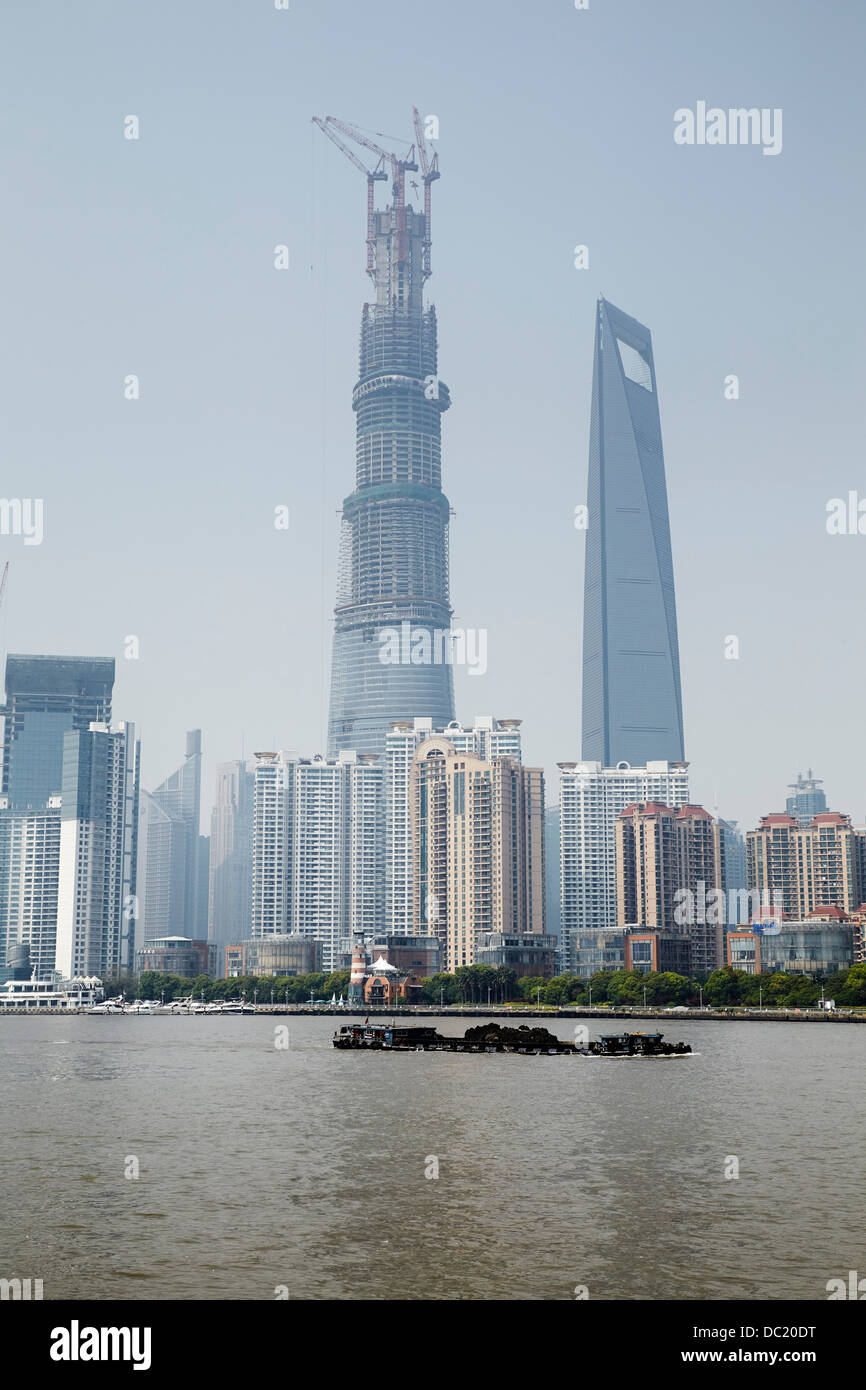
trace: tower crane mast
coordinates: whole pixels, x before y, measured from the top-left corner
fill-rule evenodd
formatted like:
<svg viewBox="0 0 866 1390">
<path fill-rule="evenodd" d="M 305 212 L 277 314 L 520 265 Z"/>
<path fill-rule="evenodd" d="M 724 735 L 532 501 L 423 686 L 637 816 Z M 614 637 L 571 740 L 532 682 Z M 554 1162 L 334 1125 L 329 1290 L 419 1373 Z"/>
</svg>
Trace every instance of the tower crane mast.
<svg viewBox="0 0 866 1390">
<path fill-rule="evenodd" d="M 431 160 L 428 155 L 419 110 L 413 106 L 413 118 L 418 156 L 420 160 L 424 187 L 424 204 L 425 232 L 423 244 L 423 261 L 422 272 L 425 279 L 431 274 L 431 184 L 441 176 L 438 167 L 438 153 L 434 153 Z"/>
<path fill-rule="evenodd" d="M 396 234 L 398 265 L 404 265 L 407 257 L 407 237 L 405 187 L 405 173 L 419 169 L 415 156 L 416 145 L 410 145 L 406 156 L 401 156 L 382 147 L 357 128 L 332 116 L 323 119 L 316 117 L 311 118 L 366 177 L 368 182 L 367 218 L 367 271 L 375 280 L 375 237 L 374 182 L 388 177 L 384 167 L 387 163 L 391 170 L 393 202 L 391 212 L 391 228 Z M 429 228 L 429 182 L 439 177 L 437 155 L 430 164 L 425 148 L 419 154 L 425 167 L 425 214 Z M 378 162 L 372 170 L 368 170 L 350 148 L 336 135 L 337 131 L 378 156 Z M 424 248 L 425 276 L 429 274 L 429 229 Z M 417 111 L 413 108 L 416 118 L 416 131 L 420 129 Z"/>
</svg>

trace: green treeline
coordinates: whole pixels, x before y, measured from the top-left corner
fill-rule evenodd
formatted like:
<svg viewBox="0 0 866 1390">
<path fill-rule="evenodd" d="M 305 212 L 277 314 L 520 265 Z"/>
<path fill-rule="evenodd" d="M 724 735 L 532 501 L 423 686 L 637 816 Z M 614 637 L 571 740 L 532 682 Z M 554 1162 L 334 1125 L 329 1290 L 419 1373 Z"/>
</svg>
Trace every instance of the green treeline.
<svg viewBox="0 0 866 1390">
<path fill-rule="evenodd" d="M 617 1005 L 649 1006 L 698 1005 L 702 986 L 694 979 L 668 972 L 606 971 L 595 974 L 589 981 L 567 973 L 546 981 L 539 977 L 518 978 L 511 968 L 474 965 L 437 975 L 424 983 L 422 1002 L 432 1005 L 519 1003 L 547 1006 L 591 1003 Z M 348 996 L 349 970 L 300 976 L 242 977 L 218 981 L 205 976 L 191 979 L 145 971 L 138 980 L 129 974 L 105 982 L 108 996 L 122 991 L 129 998 L 173 1000 L 191 995 L 203 1002 L 244 998 L 249 1001 L 301 1004 Z M 703 1003 L 715 1006 L 780 1007 L 805 1008 L 818 1003 L 822 991 L 840 1007 L 866 1005 L 866 964 L 859 964 L 818 981 L 802 975 L 782 973 L 751 975 L 728 968 L 715 971 L 702 984 Z"/>
<path fill-rule="evenodd" d="M 311 996 L 316 1000 L 346 997 L 351 972 L 345 970 L 326 974 L 320 972 L 303 976 L 248 976 L 217 980 L 203 975 L 192 979 L 150 971 L 143 972 L 138 980 L 112 981 L 105 991 L 110 994 L 121 988 L 128 998 L 165 1000 L 167 1004 L 175 999 L 194 995 L 194 1000 L 205 1002 L 244 999 L 250 1002 L 270 1003 L 272 998 L 275 1003 L 308 1003 Z"/>
</svg>

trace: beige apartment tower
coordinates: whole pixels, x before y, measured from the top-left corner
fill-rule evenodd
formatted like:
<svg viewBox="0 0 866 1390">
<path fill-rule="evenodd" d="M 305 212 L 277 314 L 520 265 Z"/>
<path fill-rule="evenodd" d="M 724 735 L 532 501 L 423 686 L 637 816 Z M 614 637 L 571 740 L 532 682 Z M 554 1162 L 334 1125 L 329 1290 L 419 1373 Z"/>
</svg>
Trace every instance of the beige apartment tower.
<svg viewBox="0 0 866 1390">
<path fill-rule="evenodd" d="M 725 872 L 722 826 L 702 807 L 690 804 L 675 808 L 656 802 L 632 804 L 621 813 L 615 827 L 618 924 L 687 935 L 690 942 L 690 961 L 693 971 L 710 973 L 724 964 L 724 911 L 706 911 L 707 893 L 724 888 Z"/>
<path fill-rule="evenodd" d="M 493 932 L 507 934 L 544 933 L 544 778 L 542 769 L 527 768 L 508 756 L 487 760 L 457 750 L 447 737 L 432 737 L 419 745 L 411 769 L 410 803 L 413 859 L 413 928 L 416 933 L 435 935 L 442 941 L 447 972 L 476 962 L 479 933 Z"/>
<path fill-rule="evenodd" d="M 853 827 L 849 816 L 834 812 L 821 812 L 805 827 L 788 814 L 772 814 L 762 818 L 757 829 L 746 834 L 748 887 L 757 890 L 781 905 L 783 918 L 803 919 L 822 908 L 834 907 L 851 914 L 861 906 L 866 896 L 864 865 L 866 858 L 866 839 L 861 831 Z"/>
</svg>

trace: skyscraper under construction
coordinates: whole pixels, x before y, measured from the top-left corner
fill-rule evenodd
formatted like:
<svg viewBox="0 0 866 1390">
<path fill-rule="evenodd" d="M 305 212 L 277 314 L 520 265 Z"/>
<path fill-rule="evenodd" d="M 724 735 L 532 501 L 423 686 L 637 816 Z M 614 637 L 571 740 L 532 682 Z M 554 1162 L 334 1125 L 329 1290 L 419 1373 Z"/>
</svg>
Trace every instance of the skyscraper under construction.
<svg viewBox="0 0 866 1390">
<path fill-rule="evenodd" d="M 368 179 L 367 270 L 375 286 L 375 302 L 364 304 L 361 323 L 360 370 L 352 401 L 356 417 L 356 486 L 344 502 L 332 666 L 328 745 L 331 757 L 344 748 L 382 755 L 391 721 L 428 717 L 441 729 L 454 717 L 448 577 L 448 502 L 441 489 L 441 415 L 451 404 L 448 389 L 438 376 L 436 315 L 433 305 L 423 306 L 423 286 L 430 273 L 430 208 L 432 183 L 439 177 L 438 156 L 431 154 L 416 110 L 414 143 L 402 158 L 384 149 L 362 132 L 330 117 L 315 122 Z M 406 203 L 406 174 L 420 171 L 424 198 L 423 212 Z M 375 182 L 391 179 L 391 200 L 384 210 L 375 209 Z M 342 134 L 373 153 L 378 161 L 369 169 L 344 142 Z"/>
</svg>

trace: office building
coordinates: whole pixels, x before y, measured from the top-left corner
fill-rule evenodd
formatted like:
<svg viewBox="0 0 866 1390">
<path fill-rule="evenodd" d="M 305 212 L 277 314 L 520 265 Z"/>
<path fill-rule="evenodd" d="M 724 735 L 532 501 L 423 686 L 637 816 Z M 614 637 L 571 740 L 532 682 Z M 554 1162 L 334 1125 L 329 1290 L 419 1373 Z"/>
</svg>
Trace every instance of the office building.
<svg viewBox="0 0 866 1390">
<path fill-rule="evenodd" d="M 748 884 L 745 839 L 739 830 L 737 822 L 720 819 L 718 823 L 722 835 L 724 864 L 724 884 L 729 905 L 728 925 L 735 926 L 739 923 L 747 924 L 749 919 L 748 911 L 742 906 L 748 899 Z"/>
<path fill-rule="evenodd" d="M 60 793 L 63 773 L 63 736 L 70 730 L 87 731 L 92 723 L 110 724 L 115 664 L 114 659 L 10 654 L 6 659 L 5 678 L 4 730 L 2 792 L 12 810 L 34 809 L 40 812 L 47 806 L 50 797 Z"/>
<path fill-rule="evenodd" d="M 810 767 L 805 778 L 798 773 L 796 781 L 789 785 L 790 796 L 786 798 L 786 813 L 797 821 L 800 826 L 808 826 L 815 816 L 828 811 L 826 796 L 822 789 L 822 780 L 814 778 Z"/>
<path fill-rule="evenodd" d="M 222 946 L 247 938 L 251 928 L 252 856 L 253 814 L 256 775 L 243 759 L 217 765 L 215 802 L 212 810 L 209 860 L 208 939 Z"/>
<path fill-rule="evenodd" d="M 138 875 L 139 891 L 139 943 L 151 938 L 163 940 L 172 937 L 184 937 L 187 923 L 186 899 L 188 882 L 187 867 L 189 840 L 189 826 L 160 805 L 153 795 L 142 789 L 140 794 Z"/>
<path fill-rule="evenodd" d="M 610 768 L 623 760 L 636 767 L 661 759 L 680 763 L 684 757 L 682 706 L 673 569 L 661 429 L 650 330 L 601 298 L 597 305 L 591 417 L 584 594 L 582 716 L 582 757 Z"/>
<path fill-rule="evenodd" d="M 143 822 L 140 828 L 140 861 L 139 884 L 140 936 L 142 940 L 179 934 L 194 939 L 205 929 L 199 907 L 202 860 L 200 845 L 201 777 L 202 761 L 200 729 L 186 734 L 186 754 L 183 764 L 143 799 Z"/>
</svg>

